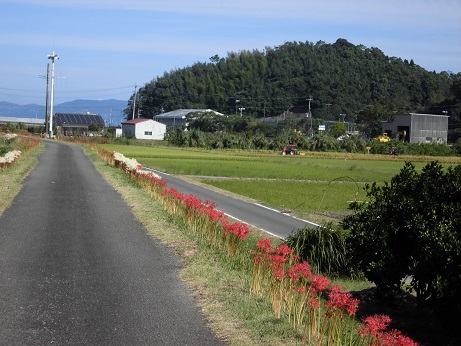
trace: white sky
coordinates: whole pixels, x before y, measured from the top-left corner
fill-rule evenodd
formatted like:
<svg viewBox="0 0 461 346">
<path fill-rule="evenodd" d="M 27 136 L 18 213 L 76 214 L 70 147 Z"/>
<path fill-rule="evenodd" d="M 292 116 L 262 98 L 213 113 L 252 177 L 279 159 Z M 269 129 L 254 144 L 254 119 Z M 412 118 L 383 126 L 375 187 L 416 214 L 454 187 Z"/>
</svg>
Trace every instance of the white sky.
<svg viewBox="0 0 461 346">
<path fill-rule="evenodd" d="M 291 41 L 333 43 L 340 37 L 354 44 L 380 48 L 384 54 L 410 60 L 430 71 L 461 73 L 461 0 L 357 0 L 353 2 L 341 0 L 308 1 L 304 0 L 236 0 L 230 1 L 206 0 L 0 0 L 0 100 L 22 104 L 33 103 L 45 105 L 47 56 L 53 51 L 61 57 L 56 62 L 55 104 L 76 99 L 116 99 L 127 100 L 134 91 L 134 85 L 142 86 L 156 77 L 175 69 L 190 66 L 196 62 L 208 62 L 210 57 L 216 54 L 226 58 L 227 53 L 278 46 Z"/>
</svg>

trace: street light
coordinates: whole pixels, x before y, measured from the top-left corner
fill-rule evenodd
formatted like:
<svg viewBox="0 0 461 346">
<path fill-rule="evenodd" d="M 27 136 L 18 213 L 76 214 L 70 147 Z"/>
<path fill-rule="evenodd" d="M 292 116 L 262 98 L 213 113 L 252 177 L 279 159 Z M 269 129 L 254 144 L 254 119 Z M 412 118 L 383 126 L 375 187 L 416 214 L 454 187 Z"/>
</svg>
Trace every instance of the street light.
<svg viewBox="0 0 461 346">
<path fill-rule="evenodd" d="M 241 100 L 237 99 L 235 101 L 235 114 L 238 115 L 237 108 L 237 106 L 240 101 Z"/>
<path fill-rule="evenodd" d="M 242 116 L 242 111 L 246 110 L 245 109 L 244 107 L 240 107 L 239 109 L 240 113 L 241 118 Z"/>
<path fill-rule="evenodd" d="M 54 97 L 54 61 L 58 59 L 60 57 L 53 52 L 51 55 L 48 55 L 48 59 L 51 59 L 52 63 L 51 76 L 51 85 L 50 106 L 49 127 L 49 137 L 52 138 L 53 134 L 53 117 Z"/>
</svg>

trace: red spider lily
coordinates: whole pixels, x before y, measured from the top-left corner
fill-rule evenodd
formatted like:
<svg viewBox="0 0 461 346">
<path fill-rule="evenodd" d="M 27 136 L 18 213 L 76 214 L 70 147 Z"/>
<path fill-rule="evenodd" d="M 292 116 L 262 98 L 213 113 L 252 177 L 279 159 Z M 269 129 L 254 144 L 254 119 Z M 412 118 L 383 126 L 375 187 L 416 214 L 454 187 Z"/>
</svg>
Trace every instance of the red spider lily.
<svg viewBox="0 0 461 346">
<path fill-rule="evenodd" d="M 296 288 L 296 292 L 300 293 L 304 293 L 306 292 L 306 288 L 303 286 L 299 286 Z"/>
<path fill-rule="evenodd" d="M 213 209 L 216 207 L 216 204 L 207 199 L 206 201 L 205 199 L 204 205 L 209 207 Z"/>
<path fill-rule="evenodd" d="M 330 309 L 333 310 L 339 309 L 343 309 L 351 316 L 355 315 L 358 308 L 359 303 L 358 299 L 353 298 L 350 292 L 341 292 L 340 286 L 335 286 L 335 289 L 332 289 L 329 293 L 329 301 L 324 304 Z M 340 312 L 341 316 L 342 318 L 342 312 Z"/>
<path fill-rule="evenodd" d="M 292 265 L 288 270 L 290 278 L 294 279 L 295 281 L 299 281 L 301 278 L 306 279 L 308 279 L 312 277 L 311 268 L 310 264 L 308 262 L 304 261 L 303 262 L 299 262 Z"/>
<path fill-rule="evenodd" d="M 258 241 L 256 245 L 258 248 L 262 250 L 267 254 L 273 251 L 273 249 L 274 249 L 270 239 L 265 239 Z"/>
<path fill-rule="evenodd" d="M 364 321 L 365 325 L 359 329 L 359 333 L 363 338 L 368 336 L 372 337 L 371 345 L 376 346 L 418 346 L 419 344 L 410 338 L 405 336 L 399 331 L 394 329 L 390 331 L 386 332 L 386 328 L 387 329 L 391 322 L 391 318 L 386 315 L 375 315 L 365 318 Z"/>
<path fill-rule="evenodd" d="M 277 250 L 277 253 L 283 256 L 288 256 L 292 254 L 293 254 L 294 251 L 284 243 L 282 243 Z"/>
<path fill-rule="evenodd" d="M 419 344 L 411 339 L 411 338 L 405 336 L 399 331 L 394 329 L 386 333 L 382 334 L 379 341 L 382 342 L 378 345 L 391 346 L 418 346 Z"/>
<path fill-rule="evenodd" d="M 247 235 L 250 233 L 250 230 L 248 225 L 243 223 L 236 222 L 231 225 L 231 232 L 236 235 L 242 240 L 245 240 Z"/>
<path fill-rule="evenodd" d="M 375 315 L 367 317 L 363 320 L 365 325 L 360 328 L 359 333 L 361 336 L 365 336 L 370 335 L 376 337 L 388 327 L 392 320 L 389 316 L 385 315 Z"/>
<path fill-rule="evenodd" d="M 222 221 L 220 222 L 225 222 L 225 220 L 227 217 L 224 213 L 219 211 L 215 209 L 210 209 L 212 210 L 208 210 L 207 213 L 211 219 L 213 221 L 217 223 L 217 222 Z"/>
<path fill-rule="evenodd" d="M 312 298 L 308 300 L 308 304 L 310 308 L 314 309 L 318 309 L 320 306 L 320 301 L 317 299 Z"/>
<path fill-rule="evenodd" d="M 323 291 L 328 287 L 329 283 L 328 279 L 322 276 L 314 276 L 311 283 L 312 287 L 315 291 L 319 292 Z"/>
<path fill-rule="evenodd" d="M 274 276 L 275 280 L 279 281 L 283 280 L 286 276 L 286 271 L 282 268 L 284 267 L 279 267 L 274 269 Z"/>
</svg>

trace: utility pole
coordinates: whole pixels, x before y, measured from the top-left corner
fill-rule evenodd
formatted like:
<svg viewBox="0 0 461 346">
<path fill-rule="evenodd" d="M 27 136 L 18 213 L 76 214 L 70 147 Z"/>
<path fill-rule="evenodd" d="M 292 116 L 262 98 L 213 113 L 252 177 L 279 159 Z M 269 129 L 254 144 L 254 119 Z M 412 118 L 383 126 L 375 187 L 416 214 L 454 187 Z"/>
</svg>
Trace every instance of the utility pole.
<svg viewBox="0 0 461 346">
<path fill-rule="evenodd" d="M 53 138 L 53 117 L 54 97 L 54 61 L 58 59 L 60 57 L 53 52 L 51 55 L 48 55 L 48 59 L 51 59 L 52 63 L 51 74 L 51 86 L 50 105 L 49 126 L 49 138 Z"/>
<path fill-rule="evenodd" d="M 238 105 L 238 104 L 240 101 L 241 100 L 237 99 L 235 101 L 235 114 L 238 115 L 237 109 Z"/>
<path fill-rule="evenodd" d="M 310 119 L 310 131 L 312 137 L 313 134 L 312 117 L 311 110 L 311 101 L 313 101 L 312 96 L 310 96 L 308 100 L 309 101 L 308 112 L 308 116 Z"/>
<path fill-rule="evenodd" d="M 132 118 L 134 121 L 135 117 L 135 110 L 136 106 L 137 92 L 137 86 L 135 83 L 135 93 L 134 97 L 133 108 Z"/>
<path fill-rule="evenodd" d="M 49 79 L 50 69 L 50 65 L 48 62 L 47 66 L 46 83 L 46 102 L 45 107 L 46 105 L 45 114 L 45 136 L 47 132 L 49 124 Z"/>
<path fill-rule="evenodd" d="M 328 106 L 327 107 L 327 115 L 329 121 L 330 118 L 330 106 L 333 104 L 329 103 L 328 103 L 324 105 Z"/>
</svg>

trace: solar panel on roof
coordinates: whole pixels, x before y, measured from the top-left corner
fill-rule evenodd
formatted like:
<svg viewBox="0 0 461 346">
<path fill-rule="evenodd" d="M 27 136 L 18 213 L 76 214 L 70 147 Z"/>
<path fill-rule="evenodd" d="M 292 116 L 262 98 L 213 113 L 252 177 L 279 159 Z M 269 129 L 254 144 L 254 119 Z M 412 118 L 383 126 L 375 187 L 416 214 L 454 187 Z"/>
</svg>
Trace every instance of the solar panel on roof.
<svg viewBox="0 0 461 346">
<path fill-rule="evenodd" d="M 106 125 L 100 114 L 89 114 L 67 113 L 56 113 L 56 123 L 58 126 L 64 124 L 69 126 L 73 125 L 77 126 L 78 125 L 82 126 L 83 125 L 89 125 L 93 123 L 102 127 Z"/>
</svg>

